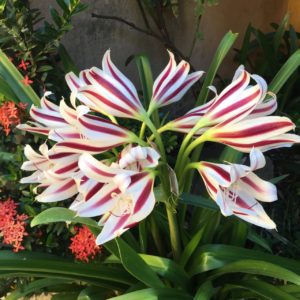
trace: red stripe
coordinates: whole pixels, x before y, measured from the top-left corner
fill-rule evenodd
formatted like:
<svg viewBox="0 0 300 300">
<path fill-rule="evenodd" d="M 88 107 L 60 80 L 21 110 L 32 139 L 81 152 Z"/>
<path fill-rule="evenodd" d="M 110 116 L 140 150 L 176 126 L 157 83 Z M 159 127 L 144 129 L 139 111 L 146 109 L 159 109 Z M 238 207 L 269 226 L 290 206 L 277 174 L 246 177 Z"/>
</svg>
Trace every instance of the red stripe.
<svg viewBox="0 0 300 300">
<path fill-rule="evenodd" d="M 205 162 L 203 162 L 200 164 L 208 168 L 212 169 L 217 173 L 224 179 L 227 181 L 230 181 L 230 174 L 225 170 L 221 167 L 216 165 Z"/>
<path fill-rule="evenodd" d="M 33 128 L 22 128 L 21 130 L 29 131 L 31 132 L 35 132 L 43 134 L 49 134 L 49 131 L 51 130 L 47 129 Z"/>
<path fill-rule="evenodd" d="M 48 115 L 40 112 L 36 110 L 32 109 L 31 112 L 41 118 L 43 118 L 47 120 L 55 121 L 66 124 L 66 123 L 64 119 L 60 117 Z"/>
<path fill-rule="evenodd" d="M 254 114 L 265 112 L 273 109 L 274 108 L 276 103 L 274 105 L 273 103 L 270 107 L 270 105 L 265 107 L 259 108 L 254 109 L 252 113 L 251 114 L 251 115 Z"/>
<path fill-rule="evenodd" d="M 133 215 L 134 214 L 135 214 L 142 209 L 145 204 L 147 201 L 150 194 L 152 190 L 153 185 L 153 181 L 154 180 L 150 179 L 149 180 L 144 188 L 142 192 L 138 198 L 134 207 Z"/>
<path fill-rule="evenodd" d="M 70 77 L 69 77 L 76 89 L 77 87 L 77 90 L 80 86 L 72 77 L 71 75 Z"/>
<path fill-rule="evenodd" d="M 59 110 L 55 109 L 54 109 L 49 105 L 47 100 L 45 98 L 44 101 L 43 101 L 45 105 L 49 110 L 57 112 Z"/>
<path fill-rule="evenodd" d="M 86 201 L 87 201 L 95 195 L 104 185 L 104 183 L 96 183 L 88 192 L 86 195 L 85 200 Z"/>
<path fill-rule="evenodd" d="M 245 183 L 247 184 L 258 192 L 262 192 L 261 193 L 263 192 L 263 188 L 262 190 L 260 186 L 259 186 L 249 178 L 247 177 L 242 177 L 241 180 Z"/>
<path fill-rule="evenodd" d="M 73 153 L 69 153 L 65 152 L 67 153 L 60 153 L 52 154 L 48 156 L 50 160 L 51 159 L 57 159 L 66 157 L 74 155 L 78 155 Z"/>
<path fill-rule="evenodd" d="M 135 183 L 139 181 L 145 177 L 149 175 L 149 173 L 145 172 L 140 172 L 142 173 L 138 173 L 131 176 L 131 182 L 129 186 L 130 187 L 135 184 Z"/>
<path fill-rule="evenodd" d="M 94 204 L 80 211 L 80 212 L 84 212 L 85 211 L 94 209 L 97 210 L 97 208 L 101 205 L 103 205 L 110 201 L 112 198 L 112 194 L 115 193 L 119 194 L 120 192 L 121 191 L 117 188 L 111 190 L 105 195 L 97 200 Z"/>
<path fill-rule="evenodd" d="M 282 129 L 285 127 L 289 127 L 293 125 L 294 124 L 290 121 L 283 121 L 279 122 L 275 122 L 264 124 L 260 124 L 246 129 L 228 132 L 216 132 L 212 135 L 216 138 L 222 139 L 241 138 L 250 137 L 265 134 L 274 131 L 278 129 Z"/>
<path fill-rule="evenodd" d="M 164 99 L 163 103 L 167 103 L 166 102 L 171 100 L 173 98 L 178 94 L 188 85 L 193 81 L 196 79 L 193 77 L 189 78 L 188 80 L 184 81 L 182 85 L 180 86 L 172 93 L 165 99 Z"/>
<path fill-rule="evenodd" d="M 64 185 L 54 192 L 55 193 L 59 193 L 64 191 L 70 188 L 75 184 L 74 180 L 71 180 L 69 181 Z"/>
<path fill-rule="evenodd" d="M 158 100 L 160 100 L 163 96 L 179 79 L 184 73 L 185 70 L 187 65 L 189 64 L 185 63 L 176 71 L 176 72 L 171 78 L 165 86 L 155 98 Z"/>
<path fill-rule="evenodd" d="M 86 161 L 85 161 L 87 165 L 91 170 L 97 174 L 105 177 L 109 177 L 110 178 L 115 176 L 117 174 L 111 173 L 104 171 L 103 170 L 98 168 Z"/>
<path fill-rule="evenodd" d="M 90 151 L 95 152 L 99 152 L 108 150 L 110 147 L 101 147 L 86 145 L 87 144 L 82 144 L 74 142 L 60 142 L 55 145 L 58 147 L 63 147 L 74 148 L 80 150 Z M 117 145 L 112 145 L 111 147 L 116 146 Z"/>
<path fill-rule="evenodd" d="M 130 214 L 125 214 L 121 216 L 120 216 L 117 223 L 116 222 L 115 226 L 111 229 L 110 234 L 115 234 L 115 230 L 116 231 L 122 228 L 125 223 L 126 223 L 130 216 Z"/>
<path fill-rule="evenodd" d="M 136 106 L 132 103 L 130 99 L 129 99 L 119 90 L 111 83 L 101 76 L 93 71 L 91 71 L 90 74 L 99 84 L 111 93 L 116 97 L 122 101 L 130 107 L 131 109 L 136 110 Z"/>
<path fill-rule="evenodd" d="M 281 143 L 295 143 L 294 141 L 286 139 L 276 139 L 278 140 L 273 139 L 271 140 L 260 141 L 258 142 L 249 144 L 232 142 L 230 141 L 225 141 L 224 144 L 234 147 L 245 148 L 245 149 L 250 148 L 255 148 L 271 145 L 275 145 Z"/>
<path fill-rule="evenodd" d="M 86 84 L 90 85 L 91 83 L 88 78 L 86 74 L 87 72 L 88 71 L 83 71 L 82 73 L 82 77 Z"/>
<path fill-rule="evenodd" d="M 155 89 L 153 97 L 156 97 L 156 95 L 160 88 L 162 84 L 169 75 L 172 69 L 173 61 L 171 58 L 167 69 L 163 76 L 161 78 L 156 87 L 156 91 Z"/>
<path fill-rule="evenodd" d="M 132 112 L 127 109 L 124 108 L 110 101 L 109 99 L 105 98 L 99 94 L 95 92 L 87 90 L 84 90 L 81 92 L 86 93 L 92 95 L 94 97 L 98 100 L 103 103 L 107 106 L 124 113 L 124 114 L 133 115 Z M 92 101 L 94 100 L 89 99 Z"/>
<path fill-rule="evenodd" d="M 107 64 L 112 75 L 127 91 L 132 97 L 134 101 L 139 106 L 140 106 L 140 102 L 139 101 L 131 90 L 123 81 L 115 72 L 112 67 L 108 58 L 108 55 L 106 59 L 107 63 Z"/>
<path fill-rule="evenodd" d="M 218 99 L 217 99 L 211 107 L 209 111 L 210 111 L 214 109 L 220 105 L 224 100 L 230 96 L 235 92 L 241 88 L 246 81 L 247 77 L 247 72 L 245 71 L 243 71 L 243 76 L 239 83 L 238 81 L 231 89 L 230 89 L 223 95 Z"/>
<path fill-rule="evenodd" d="M 77 161 L 73 163 L 71 163 L 71 164 L 59 169 L 56 171 L 55 172 L 56 174 L 60 174 L 65 173 L 72 170 L 77 168 L 78 167 L 78 163 Z"/>
<path fill-rule="evenodd" d="M 204 172 L 200 171 L 200 173 L 204 181 L 208 188 L 214 192 L 216 195 L 217 191 L 217 188 L 211 183 L 207 177 Z"/>
<path fill-rule="evenodd" d="M 123 132 L 116 129 L 109 128 L 107 127 L 103 127 L 103 124 L 99 124 L 95 125 L 87 122 L 82 119 L 82 118 L 78 120 L 82 125 L 91 130 L 97 132 L 107 134 L 109 134 L 120 137 L 126 137 L 126 134 Z M 102 122 L 98 120 L 98 123 L 100 123 Z M 116 128 L 117 128 L 117 126 L 113 126 Z"/>
<path fill-rule="evenodd" d="M 225 117 L 223 116 L 242 107 L 246 105 L 254 99 L 256 99 L 259 94 L 260 96 L 260 90 L 257 90 L 255 93 L 241 100 L 239 100 L 232 104 L 226 107 L 218 112 L 214 113 L 212 113 L 211 118 L 215 118 L 215 119 L 219 117 Z M 252 109 L 255 104 L 257 103 L 254 103 L 251 107 L 247 108 L 247 109 L 245 112 Z"/>
</svg>

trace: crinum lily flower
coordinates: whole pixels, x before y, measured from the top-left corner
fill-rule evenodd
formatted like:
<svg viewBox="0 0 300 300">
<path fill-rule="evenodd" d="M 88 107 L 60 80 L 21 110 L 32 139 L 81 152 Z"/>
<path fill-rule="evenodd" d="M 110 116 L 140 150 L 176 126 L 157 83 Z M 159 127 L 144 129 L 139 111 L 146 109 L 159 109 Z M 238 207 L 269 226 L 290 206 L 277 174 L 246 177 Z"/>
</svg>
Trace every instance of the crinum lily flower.
<svg viewBox="0 0 300 300">
<path fill-rule="evenodd" d="M 285 117 L 267 116 L 268 117 L 263 117 L 248 119 L 232 124 L 229 122 L 224 122 L 207 130 L 199 139 L 206 141 L 210 141 L 222 143 L 235 149 L 242 152 L 250 152 L 253 147 L 254 147 L 264 152 L 269 150 L 281 147 L 289 147 L 296 143 L 300 143 L 300 136 L 293 134 L 289 134 L 285 133 L 295 128 L 294 123 L 289 119 Z"/>
<path fill-rule="evenodd" d="M 269 115 L 275 111 L 277 107 L 276 95 L 269 93 L 269 97 L 265 100 L 267 92 L 267 85 L 263 78 L 257 75 L 250 75 L 242 66 L 238 68 L 231 84 L 227 87 L 218 96 L 214 87 L 210 87 L 217 95 L 210 101 L 189 111 L 185 115 L 170 122 L 165 126 L 165 129 L 187 133 L 195 126 L 198 125 L 195 135 L 200 135 L 209 128 L 224 121 L 237 122 L 242 119 L 247 118 L 252 118 Z M 251 77 L 256 83 L 254 86 L 249 85 Z"/>
<path fill-rule="evenodd" d="M 252 172 L 265 166 L 265 159 L 262 153 L 258 150 L 253 148 L 250 153 L 250 167 L 238 164 L 221 164 L 206 162 L 204 161 L 197 164 L 197 168 L 204 181 L 208 192 L 211 197 L 217 204 L 220 208 L 223 215 L 226 216 L 234 215 L 248 222 L 268 229 L 272 229 L 277 228 L 275 224 L 268 216 L 265 212 L 262 206 L 257 200 L 264 202 L 272 202 L 277 200 L 277 191 L 275 185 L 269 182 L 263 180 Z"/>
<path fill-rule="evenodd" d="M 145 115 L 145 111 L 138 97 L 136 89 L 131 81 L 121 73 L 119 69 L 112 63 L 110 56 L 110 49 L 105 54 L 102 61 L 102 70 L 95 67 L 85 71 L 82 76 L 84 79 L 79 79 L 72 73 L 67 75 L 66 78 L 70 88 L 73 92 L 72 99 L 77 98 L 92 109 L 102 113 L 118 117 L 123 117 L 141 120 L 141 116 Z M 82 83 L 89 83 L 85 85 Z"/>
<path fill-rule="evenodd" d="M 159 155 L 154 149 L 147 147 L 132 147 L 130 146 L 122 152 L 118 163 L 114 163 L 109 166 L 97 160 L 89 154 L 84 154 L 80 157 L 79 166 L 82 173 L 88 178 L 92 179 L 98 184 L 97 188 L 90 189 L 84 196 L 84 202 L 79 204 L 74 208 L 79 216 L 92 217 L 102 215 L 100 222 L 103 228 L 96 240 L 97 244 L 102 244 L 110 240 L 119 236 L 151 213 L 155 204 L 155 199 L 153 189 L 155 175 L 151 169 L 155 167 L 158 163 Z"/>
<path fill-rule="evenodd" d="M 193 84 L 200 79 L 204 72 L 200 71 L 194 72 L 188 75 L 190 68 L 190 64 L 183 60 L 177 65 L 173 54 L 168 50 L 169 57 L 169 61 L 167 65 L 154 82 L 153 89 L 153 94 L 152 99 L 150 105 L 150 110 L 165 106 L 175 102 L 179 101 Z"/>
<path fill-rule="evenodd" d="M 44 188 L 43 192 L 36 197 L 36 200 L 42 202 L 54 202 L 68 199 L 78 193 L 77 185 L 73 177 L 79 171 L 78 162 L 79 154 L 65 153 L 58 156 L 49 158 L 49 151 L 46 144 L 42 144 L 39 149 L 41 154 L 40 154 L 35 151 L 28 145 L 25 146 L 24 153 L 28 161 L 24 162 L 21 169 L 27 171 L 36 171 L 31 175 L 21 179 L 21 183 L 39 183 L 38 188 Z"/>
</svg>

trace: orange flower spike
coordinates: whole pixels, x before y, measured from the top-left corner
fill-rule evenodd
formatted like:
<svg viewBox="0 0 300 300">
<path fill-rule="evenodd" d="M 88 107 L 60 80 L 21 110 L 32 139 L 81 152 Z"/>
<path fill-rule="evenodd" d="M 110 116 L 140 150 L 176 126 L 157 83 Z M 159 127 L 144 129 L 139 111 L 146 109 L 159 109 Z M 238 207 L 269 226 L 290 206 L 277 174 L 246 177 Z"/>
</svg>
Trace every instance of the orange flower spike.
<svg viewBox="0 0 300 300">
<path fill-rule="evenodd" d="M 28 75 L 25 75 L 24 79 L 21 80 L 22 84 L 23 82 L 25 86 L 28 86 L 33 83 L 33 81 L 29 79 Z"/>
<path fill-rule="evenodd" d="M 25 71 L 27 70 L 27 66 L 30 64 L 22 59 L 21 62 L 22 63 L 17 66 Z"/>
<path fill-rule="evenodd" d="M 69 247 L 69 248 L 75 257 L 77 259 L 81 261 L 89 262 L 90 259 L 94 259 L 97 254 L 101 252 L 101 246 L 96 245 L 95 237 L 94 236 L 87 226 L 83 226 L 83 227 L 76 230 L 76 234 L 75 236 L 71 238 L 71 243 Z"/>
</svg>

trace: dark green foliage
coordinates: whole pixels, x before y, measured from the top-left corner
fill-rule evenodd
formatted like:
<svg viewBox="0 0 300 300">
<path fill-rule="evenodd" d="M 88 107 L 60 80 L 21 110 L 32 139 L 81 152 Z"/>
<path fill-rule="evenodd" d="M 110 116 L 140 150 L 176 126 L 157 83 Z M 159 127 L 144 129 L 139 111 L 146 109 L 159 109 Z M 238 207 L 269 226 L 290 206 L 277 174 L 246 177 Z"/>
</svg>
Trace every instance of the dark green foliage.
<svg viewBox="0 0 300 300">
<path fill-rule="evenodd" d="M 84 10 L 87 6 L 78 0 L 57 0 L 60 11 L 50 6 L 50 11 L 52 19 L 52 24 L 46 21 L 42 22 L 43 18 L 39 10 L 31 8 L 29 1 L 21 0 L 4 0 L 0 10 L 0 47 L 11 59 L 16 66 L 19 66 L 23 61 L 29 64 L 21 72 L 31 80 L 34 88 L 40 95 L 46 90 L 50 90 L 59 95 L 65 94 L 66 86 L 62 84 L 65 72 L 59 64 L 61 58 L 66 59 L 66 55 L 59 55 L 63 52 L 59 51 L 61 38 L 72 29 L 71 21 L 73 16 Z"/>
</svg>

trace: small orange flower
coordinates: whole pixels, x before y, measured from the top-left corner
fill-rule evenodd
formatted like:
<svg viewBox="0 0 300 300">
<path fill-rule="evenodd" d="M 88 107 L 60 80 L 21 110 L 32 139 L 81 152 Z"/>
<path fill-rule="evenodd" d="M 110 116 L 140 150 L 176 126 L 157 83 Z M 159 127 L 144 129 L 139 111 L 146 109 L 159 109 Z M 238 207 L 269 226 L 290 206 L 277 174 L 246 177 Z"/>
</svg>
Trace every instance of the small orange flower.
<svg viewBox="0 0 300 300">
<path fill-rule="evenodd" d="M 33 81 L 29 79 L 28 75 L 25 75 L 24 79 L 21 80 L 22 84 L 23 82 L 25 86 L 28 86 L 33 83 Z"/>
<path fill-rule="evenodd" d="M 69 248 L 74 255 L 76 259 L 87 262 L 89 262 L 89 259 L 94 259 L 97 254 L 101 252 L 101 246 L 96 245 L 95 238 L 94 236 L 87 226 L 83 226 L 83 227 L 78 229 L 76 228 L 77 232 L 75 236 L 71 238 L 71 243 L 69 247 Z"/>
<path fill-rule="evenodd" d="M 29 62 L 27 62 L 22 59 L 21 61 L 21 65 L 20 63 L 18 67 L 24 70 L 25 72 L 27 69 L 28 64 L 29 66 Z"/>
<path fill-rule="evenodd" d="M 20 124 L 21 120 L 21 116 L 24 112 L 27 106 L 27 104 L 21 103 L 17 105 L 12 101 L 8 101 L 3 103 L 0 107 L 0 125 L 2 126 L 5 133 L 7 136 L 10 132 L 11 128 L 9 128 L 13 125 L 17 125 Z"/>
<path fill-rule="evenodd" d="M 25 214 L 18 214 L 16 210 L 17 205 L 10 197 L 5 201 L 0 203 L 0 234 L 3 238 L 3 243 L 9 245 L 13 246 L 13 252 L 17 252 L 24 249 L 23 245 L 22 247 L 23 238 L 29 234 L 26 231 L 26 221 L 29 217 Z"/>
</svg>

